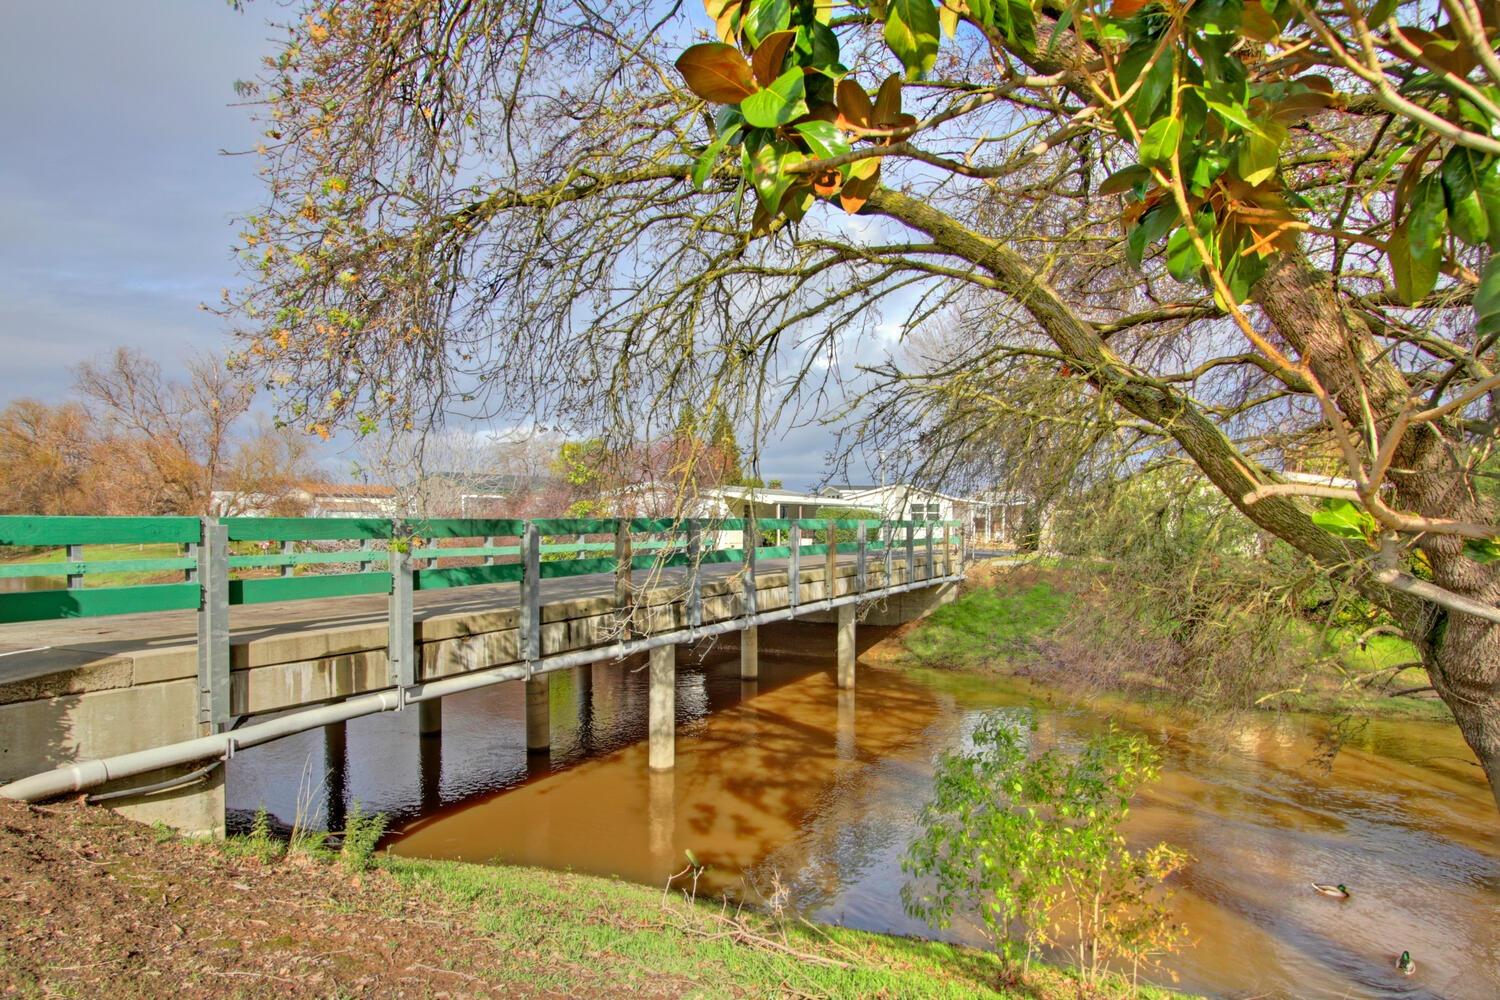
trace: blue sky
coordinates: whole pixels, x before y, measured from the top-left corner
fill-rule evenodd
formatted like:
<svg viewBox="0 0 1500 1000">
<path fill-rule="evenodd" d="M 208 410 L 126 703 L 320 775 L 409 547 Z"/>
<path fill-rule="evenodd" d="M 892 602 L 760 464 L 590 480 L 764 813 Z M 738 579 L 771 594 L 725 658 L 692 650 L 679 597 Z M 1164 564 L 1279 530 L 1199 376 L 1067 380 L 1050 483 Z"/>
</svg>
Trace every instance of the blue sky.
<svg viewBox="0 0 1500 1000">
<path fill-rule="evenodd" d="M 275 3 L 251 4 L 243 15 L 214 0 L 6 0 L 0 14 L 0 406 L 25 395 L 55 402 L 69 393 L 73 366 L 127 344 L 148 353 L 170 371 L 190 352 L 223 349 L 228 327 L 199 305 L 218 302 L 221 290 L 237 280 L 231 253 L 237 215 L 253 210 L 262 198 L 255 157 L 224 154 L 253 147 L 257 132 L 246 109 L 235 107 L 234 80 L 253 77 L 274 36 L 266 21 L 282 11 Z M 760 470 L 795 487 L 821 480 L 831 435 L 810 427 L 763 444 Z M 348 467 L 348 457 L 331 453 L 325 463 L 332 473 Z"/>
</svg>

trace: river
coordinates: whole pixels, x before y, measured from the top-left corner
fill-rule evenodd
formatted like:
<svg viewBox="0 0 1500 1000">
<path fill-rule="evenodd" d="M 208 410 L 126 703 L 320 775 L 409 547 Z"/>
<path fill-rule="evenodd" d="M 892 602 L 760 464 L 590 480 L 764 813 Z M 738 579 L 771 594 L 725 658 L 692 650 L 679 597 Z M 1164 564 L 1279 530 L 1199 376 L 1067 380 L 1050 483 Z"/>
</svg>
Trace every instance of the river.
<svg viewBox="0 0 1500 1000">
<path fill-rule="evenodd" d="M 690 850 L 710 865 L 703 890 L 749 896 L 779 884 L 794 906 L 814 919 L 874 930 L 977 941 L 961 929 L 941 935 L 902 912 L 900 858 L 913 835 L 938 754 L 962 744 L 978 717 L 995 709 L 1032 711 L 1041 743 L 1073 747 L 1111 722 L 1147 734 L 1163 752 L 1162 778 L 1138 797 L 1126 830 L 1135 845 L 1167 840 L 1196 859 L 1175 882 L 1175 916 L 1186 923 L 1192 941 L 1152 979 L 1214 996 L 1494 998 L 1500 993 L 1500 819 L 1472 756 L 1451 724 L 1377 719 L 1342 727 L 1319 717 L 1281 715 L 1206 724 L 1179 713 L 1107 697 L 1084 698 L 1030 687 L 1024 681 L 861 666 L 857 692 L 836 691 L 831 658 L 833 635 L 825 626 L 762 628 L 761 679 L 742 683 L 734 648 L 719 646 L 698 663 L 679 650 L 677 767 L 669 774 L 649 774 L 645 754 L 646 678 L 642 665 L 601 664 L 554 676 L 551 687 L 553 751 L 549 758 L 524 753 L 522 686 L 511 683 L 445 700 L 442 738 L 415 736 L 415 711 L 351 721 L 342 743 L 313 732 L 240 753 L 231 766 L 227 795 L 237 822 L 262 805 L 286 823 L 301 809 L 310 824 L 338 827 L 349 801 L 389 814 L 393 825 L 385 845 L 396 854 L 574 869 L 661 886 Z M 1310 890 L 1310 881 L 1346 883 L 1352 898 L 1334 901 Z M 1393 969 L 1400 951 L 1411 950 L 1419 971 L 1408 979 Z M 1326 748 L 1336 734 L 1342 747 L 1329 761 Z M 862 629 L 862 643 L 880 638 L 880 629 Z"/>
</svg>

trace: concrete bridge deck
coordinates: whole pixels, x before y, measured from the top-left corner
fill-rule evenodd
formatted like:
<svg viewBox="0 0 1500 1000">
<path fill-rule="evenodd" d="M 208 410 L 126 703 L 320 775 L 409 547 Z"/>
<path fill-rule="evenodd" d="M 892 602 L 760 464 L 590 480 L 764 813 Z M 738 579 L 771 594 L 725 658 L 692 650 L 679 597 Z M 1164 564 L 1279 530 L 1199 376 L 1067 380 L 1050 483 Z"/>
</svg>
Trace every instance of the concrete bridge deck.
<svg viewBox="0 0 1500 1000">
<path fill-rule="evenodd" d="M 75 762 L 109 758 L 200 737 L 196 612 L 184 611 L 0 625 L 0 784 Z M 386 596 L 370 595 L 237 606 L 230 615 L 229 712 L 239 720 L 334 702 L 392 688 Z M 763 560 L 756 563 L 754 610 L 807 620 L 837 621 L 848 630 L 848 684 L 852 684 L 855 604 L 871 623 L 897 623 L 913 619 L 955 592 L 949 571 L 962 572 L 939 551 L 929 567 L 926 552 L 916 551 L 909 572 L 904 552 L 892 552 L 888 580 L 884 556 L 869 559 L 863 591 L 859 590 L 855 555 L 839 554 L 829 586 L 827 561 L 805 559 L 800 563 L 797 609 L 791 610 L 788 560 Z M 633 605 L 625 612 L 616 606 L 616 576 L 608 573 L 540 580 L 540 660 L 599 649 L 598 660 L 615 657 L 622 639 L 677 634 L 688 627 L 685 568 L 633 572 Z M 532 677 L 522 657 L 520 586 L 510 583 L 416 592 L 413 596 L 418 685 L 515 666 L 523 667 L 529 694 L 547 675 Z M 126 802 L 127 811 L 187 829 L 218 828 L 222 823 L 222 787 L 209 782 L 186 796 L 170 791 Z M 720 563 L 701 566 L 701 625 L 723 625 L 747 617 L 742 564 Z M 754 626 L 746 621 L 743 670 L 753 677 L 756 652 Z M 670 685 L 670 645 L 652 652 L 653 679 L 661 668 Z M 437 728 L 439 700 L 423 701 L 424 729 Z M 139 775 L 114 786 L 139 787 L 157 775 Z M 882 597 L 880 591 L 909 584 L 918 587 Z M 528 745 L 545 744 L 545 732 L 535 737 L 528 729 Z"/>
</svg>

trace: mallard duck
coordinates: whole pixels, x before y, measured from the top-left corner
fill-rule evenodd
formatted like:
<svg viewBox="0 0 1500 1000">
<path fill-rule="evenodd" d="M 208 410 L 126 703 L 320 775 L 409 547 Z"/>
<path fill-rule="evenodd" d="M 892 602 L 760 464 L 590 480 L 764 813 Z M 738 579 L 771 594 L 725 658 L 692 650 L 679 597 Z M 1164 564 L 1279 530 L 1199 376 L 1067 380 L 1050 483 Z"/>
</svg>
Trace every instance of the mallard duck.
<svg viewBox="0 0 1500 1000">
<path fill-rule="evenodd" d="M 1409 951 L 1403 951 L 1399 957 L 1395 967 L 1403 974 L 1408 976 L 1412 975 L 1415 971 L 1416 966 L 1410 955 Z"/>
<path fill-rule="evenodd" d="M 1346 899 L 1350 898 L 1350 893 L 1344 884 L 1331 884 L 1311 883 L 1312 887 L 1320 894 L 1334 898 L 1341 899 Z"/>
</svg>

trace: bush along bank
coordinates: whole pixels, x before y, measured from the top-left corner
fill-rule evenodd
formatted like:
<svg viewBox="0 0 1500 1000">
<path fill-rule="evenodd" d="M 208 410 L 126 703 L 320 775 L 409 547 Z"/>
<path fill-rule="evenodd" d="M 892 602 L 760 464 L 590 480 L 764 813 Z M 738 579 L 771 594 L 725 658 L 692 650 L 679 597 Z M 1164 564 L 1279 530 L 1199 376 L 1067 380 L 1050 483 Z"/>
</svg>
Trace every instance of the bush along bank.
<svg viewBox="0 0 1500 1000">
<path fill-rule="evenodd" d="M 982 563 L 972 569 L 958 598 L 901 632 L 895 650 L 884 653 L 886 661 L 909 667 L 1009 674 L 1055 687 L 1113 691 L 1175 701 L 1213 710 L 1271 709 L 1448 720 L 1452 715 L 1430 690 L 1415 649 L 1404 639 L 1346 622 L 1331 626 L 1283 615 L 1259 619 L 1251 610 L 1199 616 L 1192 608 L 1143 599 L 1126 575 L 1096 561 L 1034 560 L 1019 564 Z"/>
</svg>

